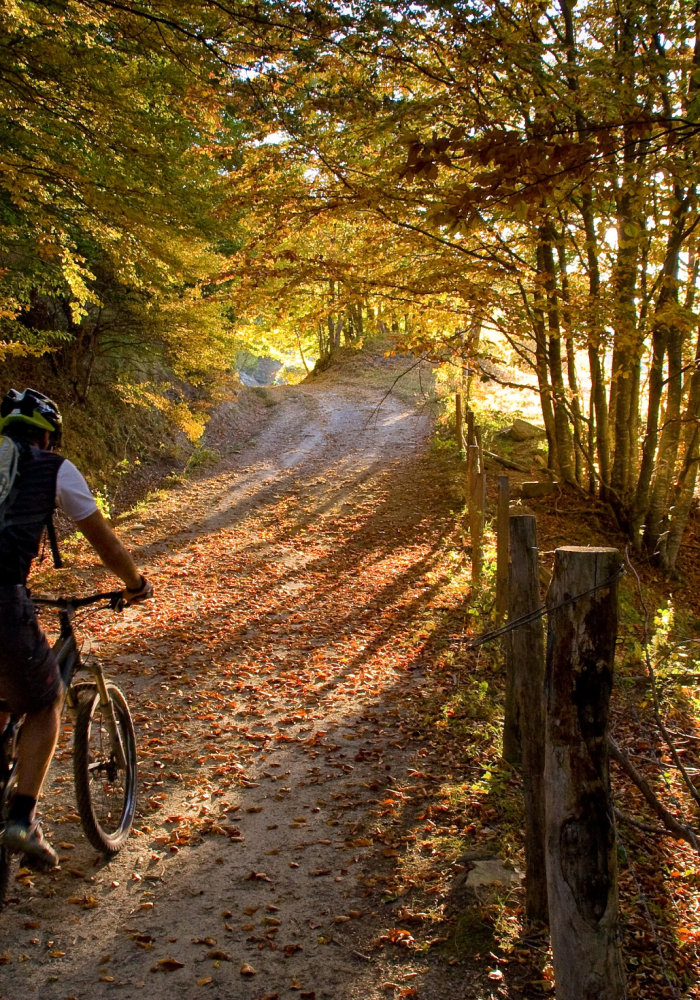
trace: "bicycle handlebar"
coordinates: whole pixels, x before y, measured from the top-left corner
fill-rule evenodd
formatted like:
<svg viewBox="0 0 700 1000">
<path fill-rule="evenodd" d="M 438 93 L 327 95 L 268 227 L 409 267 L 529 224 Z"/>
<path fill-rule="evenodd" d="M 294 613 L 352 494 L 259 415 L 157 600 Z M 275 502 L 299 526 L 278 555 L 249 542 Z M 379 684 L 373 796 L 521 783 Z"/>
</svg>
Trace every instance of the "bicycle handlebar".
<svg viewBox="0 0 700 1000">
<path fill-rule="evenodd" d="M 53 607 L 67 611 L 73 611 L 86 606 L 104 601 L 108 602 L 113 611 L 122 611 L 126 603 L 123 596 L 123 590 L 99 593 L 85 597 L 57 598 L 35 597 L 31 595 L 31 600 L 36 604 Z"/>
</svg>

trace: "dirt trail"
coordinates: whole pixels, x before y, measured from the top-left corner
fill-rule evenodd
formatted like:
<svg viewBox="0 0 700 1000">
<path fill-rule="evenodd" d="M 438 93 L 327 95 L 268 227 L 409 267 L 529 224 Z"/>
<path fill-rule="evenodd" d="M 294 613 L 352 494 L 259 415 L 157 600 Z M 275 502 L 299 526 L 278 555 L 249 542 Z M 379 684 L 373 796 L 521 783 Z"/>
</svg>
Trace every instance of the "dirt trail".
<svg viewBox="0 0 700 1000">
<path fill-rule="evenodd" d="M 104 865 L 85 841 L 74 816 L 69 725 L 43 801 L 45 824 L 62 857 L 60 873 L 18 878 L 0 922 L 0 997 L 73 998 L 278 998 L 477 997 L 492 995 L 487 966 L 464 965 L 441 951 L 443 898 L 434 890 L 434 913 L 412 914 L 392 881 L 398 865 L 431 884 L 415 853 L 437 854 L 432 867 L 453 863 L 428 838 L 437 823 L 425 818 L 425 796 L 440 769 L 427 733 L 413 727 L 402 708 L 425 699 L 431 667 L 427 653 L 435 607 L 456 607 L 455 568 L 448 558 L 449 503 L 428 448 L 430 421 L 421 407 L 391 396 L 377 409 L 383 389 L 345 385 L 338 375 L 309 385 L 269 390 L 265 421 L 256 438 L 197 481 L 186 483 L 129 516 L 120 528 L 155 581 L 159 600 L 152 607 L 86 619 L 83 629 L 132 704 L 139 742 L 140 774 L 138 831 L 118 858 Z M 105 583 L 81 549 L 60 590 Z M 221 412 L 209 435 L 226 450 L 228 413 Z M 488 840 L 487 820 L 469 828 Z"/>
</svg>

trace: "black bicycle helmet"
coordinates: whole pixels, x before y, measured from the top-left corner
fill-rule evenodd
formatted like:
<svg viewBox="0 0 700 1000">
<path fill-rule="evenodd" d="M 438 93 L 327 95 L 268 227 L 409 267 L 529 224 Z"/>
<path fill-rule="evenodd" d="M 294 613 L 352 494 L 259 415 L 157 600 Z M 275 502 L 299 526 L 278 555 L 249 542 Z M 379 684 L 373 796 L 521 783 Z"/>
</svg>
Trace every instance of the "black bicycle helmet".
<svg viewBox="0 0 700 1000">
<path fill-rule="evenodd" d="M 62 419 L 61 414 L 55 402 L 40 392 L 31 388 L 27 388 L 21 393 L 14 389 L 10 389 L 0 404 L 0 434 L 11 424 L 25 425 L 43 431 L 49 431 L 51 435 L 51 442 L 54 447 L 59 446 L 62 432 Z"/>
</svg>

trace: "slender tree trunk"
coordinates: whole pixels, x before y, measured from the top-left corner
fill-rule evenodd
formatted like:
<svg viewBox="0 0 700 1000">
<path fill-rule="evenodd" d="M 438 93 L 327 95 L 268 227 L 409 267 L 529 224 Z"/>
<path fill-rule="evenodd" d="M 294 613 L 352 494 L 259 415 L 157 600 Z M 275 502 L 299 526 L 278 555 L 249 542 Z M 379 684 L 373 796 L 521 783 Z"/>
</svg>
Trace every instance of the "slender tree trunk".
<svg viewBox="0 0 700 1000">
<path fill-rule="evenodd" d="M 540 287 L 536 282 L 533 297 L 532 321 L 535 340 L 535 364 L 538 380 L 540 400 L 548 445 L 548 468 L 558 472 L 558 464 L 556 444 L 556 433 L 551 389 L 549 378 L 546 335 L 544 316 L 544 309 L 545 305 Z"/>
<path fill-rule="evenodd" d="M 631 497 L 636 485 L 639 466 L 639 438 L 640 404 L 641 362 L 638 357 L 633 368 L 632 377 L 632 385 L 630 407 L 630 417 L 628 427 L 629 450 L 628 471 L 628 481 L 625 488 L 626 497 Z"/>
<path fill-rule="evenodd" d="M 638 258 L 638 240 L 629 233 L 638 222 L 632 195 L 636 182 L 636 168 L 637 144 L 632 140 L 625 140 L 622 187 L 617 198 L 617 225 L 618 251 L 614 274 L 615 307 L 614 326 L 615 330 L 612 360 L 610 398 L 611 426 L 614 438 L 614 454 L 610 479 L 611 501 L 622 524 L 629 524 L 631 511 L 630 492 L 632 486 L 631 471 L 632 467 L 630 429 L 633 413 L 635 370 L 639 365 L 641 346 L 639 339 L 635 299 Z"/>
<path fill-rule="evenodd" d="M 663 373 L 663 364 L 666 351 L 667 329 L 662 326 L 654 330 L 652 337 L 652 355 L 649 372 L 648 408 L 647 413 L 646 431 L 642 451 L 642 457 L 630 530 L 631 537 L 636 548 L 641 548 L 642 540 L 640 533 L 648 508 L 651 483 L 658 439 L 659 417 L 664 384 Z"/>
<path fill-rule="evenodd" d="M 574 429 L 574 453 L 576 482 L 581 486 L 583 482 L 583 467 L 586 460 L 582 448 L 576 443 L 583 440 L 583 418 L 581 410 L 580 395 L 576 367 L 574 342 L 571 333 L 571 320 L 569 304 L 569 290 L 565 251 L 561 240 L 558 244 L 558 254 L 563 306 L 562 316 L 565 333 L 567 368 L 567 375 L 571 400 L 571 412 Z"/>
<path fill-rule="evenodd" d="M 468 408 L 470 400 L 472 381 L 472 366 L 469 362 L 477 356 L 479 349 L 482 325 L 482 317 L 480 313 L 476 313 L 472 318 L 463 350 L 463 355 L 462 359 L 463 369 L 465 404 Z"/>
<path fill-rule="evenodd" d="M 596 421 L 593 389 L 589 396 L 589 415 L 588 438 L 588 455 L 594 456 L 594 447 L 596 431 Z M 595 471 L 592 464 L 589 467 L 589 477 L 588 486 L 590 495 L 595 495 L 596 487 Z"/>
<path fill-rule="evenodd" d="M 675 465 L 680 431 L 680 409 L 682 398 L 682 333 L 675 325 L 669 326 L 665 313 L 678 305 L 677 281 L 685 218 L 694 189 L 685 198 L 682 190 L 675 188 L 676 206 L 672 226 L 668 238 L 666 257 L 662 271 L 662 282 L 655 310 L 655 326 L 652 338 L 652 359 L 649 374 L 649 399 L 646 431 L 631 527 L 632 538 L 637 547 L 641 547 L 640 528 L 646 522 L 644 544 L 651 551 L 655 551 L 661 528 L 661 522 Z M 656 451 L 659 440 L 659 417 L 664 387 L 664 358 L 667 352 L 669 357 L 669 377 L 665 424 L 669 431 L 662 439 L 663 453 Z M 651 487 L 655 466 L 659 466 L 656 472 L 653 493 Z"/>
<path fill-rule="evenodd" d="M 683 458 L 683 464 L 678 476 L 671 508 L 669 532 L 662 554 L 662 566 L 667 572 L 674 569 L 682 539 L 694 498 L 700 458 L 700 336 L 696 340 L 695 365 L 690 381 L 683 421 L 681 451 Z"/>
<path fill-rule="evenodd" d="M 307 375 L 309 375 L 310 371 L 305 358 L 302 347 L 300 335 L 297 328 L 295 331 L 298 348 L 303 365 Z"/>
<path fill-rule="evenodd" d="M 607 400 L 606 396 L 603 359 L 599 354 L 600 346 L 590 345 L 588 351 L 591 382 L 591 391 L 595 421 L 595 436 L 600 478 L 601 482 L 600 493 L 601 499 L 605 500 L 609 499 L 610 485 L 610 461 Z"/>
<path fill-rule="evenodd" d="M 589 309 L 588 350 L 591 385 L 591 392 L 595 417 L 596 447 L 601 484 L 600 493 L 601 499 L 605 500 L 609 499 L 610 473 L 610 455 L 608 411 L 604 375 L 604 351 L 603 328 L 600 315 L 600 273 L 597 248 L 597 238 L 591 191 L 583 191 L 581 203 L 581 211 L 586 237 L 586 246 L 589 286 Z"/>
<path fill-rule="evenodd" d="M 667 523 L 669 495 L 677 458 L 681 432 L 682 379 L 682 335 L 678 329 L 673 328 L 669 331 L 667 352 L 668 360 L 667 395 L 665 419 L 660 439 L 655 469 L 654 480 L 646 521 L 646 529 L 644 535 L 644 544 L 649 552 L 654 552 L 664 547 L 663 534 Z M 664 558 L 661 554 L 660 559 L 663 565 Z"/>
<path fill-rule="evenodd" d="M 566 404 L 566 390 L 564 382 L 561 352 L 561 334 L 558 303 L 558 292 L 553 251 L 555 236 L 552 225 L 549 223 L 540 230 L 541 245 L 539 258 L 547 294 L 547 309 L 549 333 L 548 357 L 552 388 L 555 430 L 558 462 L 562 479 L 571 485 L 576 482 L 574 469 L 572 439 Z"/>
<path fill-rule="evenodd" d="M 602 361 L 603 345 L 602 325 L 600 319 L 600 273 L 592 189 L 586 185 L 582 188 L 580 211 L 584 225 L 586 240 L 585 244 L 588 270 L 589 290 L 588 348 L 591 388 L 589 411 L 589 436 L 588 447 L 589 455 L 593 456 L 593 442 L 595 438 L 601 484 L 600 491 L 601 499 L 606 500 L 609 494 L 610 467 L 607 402 L 605 393 Z M 564 23 L 564 34 L 567 62 L 570 71 L 567 77 L 567 85 L 570 91 L 576 93 L 579 89 L 579 80 L 576 72 L 578 57 L 573 11 L 575 0 L 558 0 Z M 574 112 L 580 141 L 588 141 L 587 122 L 580 107 Z M 592 467 L 589 471 L 589 489 L 592 494 L 595 488 L 595 476 Z"/>
</svg>

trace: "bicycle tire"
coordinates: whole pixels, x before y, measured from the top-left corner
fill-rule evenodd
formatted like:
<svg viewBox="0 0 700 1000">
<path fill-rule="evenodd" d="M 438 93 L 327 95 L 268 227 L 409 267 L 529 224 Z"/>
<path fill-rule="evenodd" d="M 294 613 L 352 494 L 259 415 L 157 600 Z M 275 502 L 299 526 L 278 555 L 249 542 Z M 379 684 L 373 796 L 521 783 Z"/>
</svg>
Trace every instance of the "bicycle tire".
<svg viewBox="0 0 700 1000">
<path fill-rule="evenodd" d="M 2 754 L 3 764 L 2 769 L 2 780 L 0 784 L 0 816 L 3 827 L 6 820 L 9 803 L 16 780 L 16 767 L 7 767 L 4 748 Z M 9 884 L 13 866 L 13 855 L 0 844 L 0 907 L 4 904 Z"/>
<path fill-rule="evenodd" d="M 136 806 L 137 771 L 136 743 L 132 719 L 125 697 L 118 687 L 108 682 L 106 686 L 118 725 L 126 759 L 126 769 L 119 769 L 114 757 L 108 732 L 102 714 L 98 690 L 80 704 L 75 725 L 73 766 L 78 811 L 86 838 L 95 849 L 106 855 L 114 855 L 121 849 L 131 832 Z"/>
<path fill-rule="evenodd" d="M 5 847 L 0 847 L 0 908 L 4 904 L 7 894 L 12 868 L 12 855 L 3 848 Z"/>
</svg>

